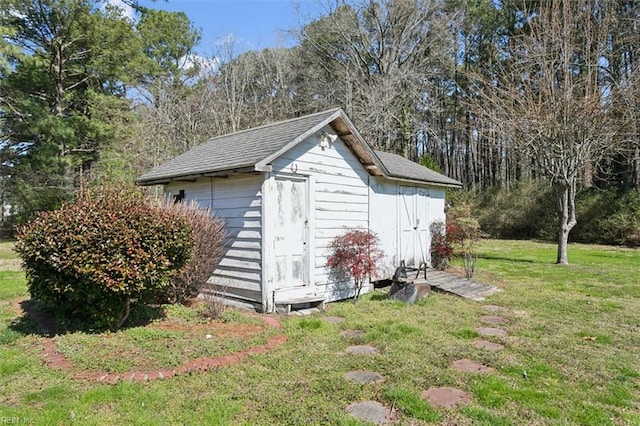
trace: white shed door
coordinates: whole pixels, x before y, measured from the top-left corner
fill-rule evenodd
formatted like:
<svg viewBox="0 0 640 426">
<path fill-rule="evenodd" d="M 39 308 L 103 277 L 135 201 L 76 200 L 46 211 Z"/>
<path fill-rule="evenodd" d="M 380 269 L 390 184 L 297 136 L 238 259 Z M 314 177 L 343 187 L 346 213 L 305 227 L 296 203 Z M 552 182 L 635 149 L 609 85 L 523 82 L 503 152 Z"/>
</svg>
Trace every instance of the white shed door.
<svg viewBox="0 0 640 426">
<path fill-rule="evenodd" d="M 276 210 L 276 222 L 274 232 L 275 248 L 275 289 L 306 285 L 307 269 L 307 241 L 308 237 L 307 186 L 306 181 L 283 178 L 275 178 L 277 203 Z"/>
<path fill-rule="evenodd" d="M 400 259 L 405 261 L 406 265 L 410 267 L 418 267 L 420 263 L 428 261 L 429 234 L 428 205 L 429 195 L 427 189 L 412 187 L 400 186 L 399 192 L 400 202 L 399 222 L 400 234 Z"/>
</svg>

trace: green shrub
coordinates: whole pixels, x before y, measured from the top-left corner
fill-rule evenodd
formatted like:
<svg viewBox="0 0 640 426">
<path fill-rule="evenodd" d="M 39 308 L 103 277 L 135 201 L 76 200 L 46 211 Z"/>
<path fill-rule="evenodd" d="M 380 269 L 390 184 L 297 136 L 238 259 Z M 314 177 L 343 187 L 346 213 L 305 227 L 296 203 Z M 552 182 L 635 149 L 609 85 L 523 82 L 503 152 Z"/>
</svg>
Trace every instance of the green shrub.
<svg viewBox="0 0 640 426">
<path fill-rule="evenodd" d="M 159 302 L 182 303 L 199 294 L 216 268 L 222 255 L 222 250 L 225 237 L 224 224 L 222 220 L 215 216 L 214 211 L 208 208 L 201 208 L 194 203 L 162 203 L 159 207 L 169 211 L 186 222 L 192 231 L 193 247 L 190 259 L 186 266 L 173 275 L 169 283 L 159 294 Z M 216 312 L 216 316 L 222 313 L 224 306 L 210 306 L 209 312 Z M 218 304 L 220 299 L 210 299 L 209 304 Z"/>
<path fill-rule="evenodd" d="M 574 235 L 572 241 L 633 246 L 640 246 L 640 192 L 633 190 L 620 192 L 613 189 L 602 191 L 594 188 L 580 192 L 577 198 L 578 223 L 573 231 Z"/>
<path fill-rule="evenodd" d="M 481 229 L 494 238 L 526 239 L 537 238 L 545 240 L 555 240 L 557 236 L 557 217 L 555 199 L 551 187 L 544 182 L 524 182 L 509 189 L 493 188 L 480 192 L 477 197 L 474 208 L 474 214 L 478 219 Z"/>
<path fill-rule="evenodd" d="M 185 265 L 189 259 L 193 245 L 190 228 L 185 220 L 170 210 L 160 208 L 147 202 L 141 193 L 115 189 L 106 189 L 81 195 L 75 203 L 65 205 L 58 210 L 41 213 L 33 220 L 18 230 L 16 250 L 22 258 L 31 297 L 53 308 L 60 319 L 72 321 L 76 327 L 81 323 L 97 328 L 121 326 L 128 314 L 132 303 L 146 303 L 154 298 L 154 293 L 168 285 L 171 275 Z"/>
<path fill-rule="evenodd" d="M 554 195 L 549 185 L 544 182 L 524 182 L 507 190 L 502 188 L 491 188 L 475 191 L 453 193 L 449 200 L 455 206 L 466 203 L 471 203 L 474 214 L 478 218 L 481 229 L 493 238 L 515 239 L 534 238 L 551 241 L 557 240 L 557 215 Z M 578 223 L 569 235 L 570 241 L 575 242 L 625 245 L 630 246 L 640 246 L 640 193 L 636 190 L 621 191 L 615 188 L 605 190 L 590 188 L 579 191 L 576 198 L 576 214 Z"/>
</svg>

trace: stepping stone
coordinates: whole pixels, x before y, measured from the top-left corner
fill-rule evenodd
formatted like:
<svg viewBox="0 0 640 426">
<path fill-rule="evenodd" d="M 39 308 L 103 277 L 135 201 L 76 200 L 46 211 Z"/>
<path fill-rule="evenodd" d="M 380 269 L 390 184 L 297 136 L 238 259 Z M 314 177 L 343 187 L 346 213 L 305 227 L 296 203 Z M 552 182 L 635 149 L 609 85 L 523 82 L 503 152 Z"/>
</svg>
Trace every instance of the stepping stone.
<svg viewBox="0 0 640 426">
<path fill-rule="evenodd" d="M 475 330 L 482 336 L 495 336 L 504 337 L 508 336 L 508 332 L 502 329 L 486 327 L 480 327 Z"/>
<path fill-rule="evenodd" d="M 376 372 L 364 371 L 352 371 L 345 374 L 345 378 L 360 384 L 377 383 L 381 383 L 386 379 L 382 375 Z"/>
<path fill-rule="evenodd" d="M 391 424 L 394 420 L 396 412 L 393 408 L 388 408 L 382 404 L 376 401 L 365 401 L 363 402 L 356 402 L 351 404 L 346 407 L 346 411 L 352 416 L 359 420 L 372 423 L 378 425 L 384 425 Z"/>
<path fill-rule="evenodd" d="M 364 355 L 377 354 L 378 350 L 374 347 L 366 345 L 353 345 L 355 346 L 350 346 L 346 348 L 345 352 L 351 354 Z"/>
<path fill-rule="evenodd" d="M 487 341 L 485 340 L 479 339 L 474 341 L 473 346 L 479 349 L 484 349 L 492 351 L 496 351 L 504 349 L 504 346 L 500 344 Z"/>
<path fill-rule="evenodd" d="M 481 306 L 487 311 L 492 312 L 496 312 L 503 311 L 507 310 L 504 307 L 496 305 L 485 305 Z"/>
<path fill-rule="evenodd" d="M 355 339 L 364 337 L 364 332 L 360 330 L 345 330 L 340 332 L 340 336 L 346 338 L 351 338 Z"/>
<path fill-rule="evenodd" d="M 452 362 L 452 367 L 459 371 L 466 372 L 476 373 L 481 374 L 487 374 L 493 371 L 493 368 L 468 359 L 463 359 Z"/>
<path fill-rule="evenodd" d="M 508 322 L 508 319 L 507 319 L 503 317 L 492 315 L 487 315 L 480 317 L 481 321 L 486 323 L 500 325 L 500 324 L 504 324 Z"/>
<path fill-rule="evenodd" d="M 338 324 L 344 321 L 344 318 L 340 317 L 329 316 L 326 316 L 321 318 L 321 320 L 331 324 Z"/>
<path fill-rule="evenodd" d="M 447 408 L 454 407 L 460 404 L 466 404 L 471 402 L 471 395 L 468 393 L 459 389 L 448 387 L 436 387 L 425 390 L 421 393 L 421 397 L 432 405 L 439 407 L 445 407 Z"/>
</svg>

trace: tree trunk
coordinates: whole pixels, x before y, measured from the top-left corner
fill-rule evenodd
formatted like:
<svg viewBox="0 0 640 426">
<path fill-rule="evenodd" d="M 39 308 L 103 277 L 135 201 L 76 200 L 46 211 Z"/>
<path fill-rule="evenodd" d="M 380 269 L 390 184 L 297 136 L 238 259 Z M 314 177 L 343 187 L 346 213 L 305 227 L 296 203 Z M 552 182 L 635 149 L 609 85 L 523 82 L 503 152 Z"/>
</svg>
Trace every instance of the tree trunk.
<svg viewBox="0 0 640 426">
<path fill-rule="evenodd" d="M 568 265 L 568 256 L 567 252 L 568 242 L 568 237 L 570 232 L 577 223 L 575 215 L 575 183 L 567 183 L 563 182 L 554 184 L 554 188 L 556 196 L 558 217 L 558 238 L 557 259 L 556 263 L 560 265 Z"/>
<path fill-rule="evenodd" d="M 126 298 L 125 306 L 121 315 L 121 317 L 115 326 L 115 330 L 116 330 L 120 329 L 127 319 L 129 315 L 130 311 L 130 301 L 131 303 L 130 296 Z"/>
<path fill-rule="evenodd" d="M 636 190 L 640 191 L 640 147 L 636 147 L 635 149 L 633 162 L 634 176 L 633 175 Z"/>
</svg>

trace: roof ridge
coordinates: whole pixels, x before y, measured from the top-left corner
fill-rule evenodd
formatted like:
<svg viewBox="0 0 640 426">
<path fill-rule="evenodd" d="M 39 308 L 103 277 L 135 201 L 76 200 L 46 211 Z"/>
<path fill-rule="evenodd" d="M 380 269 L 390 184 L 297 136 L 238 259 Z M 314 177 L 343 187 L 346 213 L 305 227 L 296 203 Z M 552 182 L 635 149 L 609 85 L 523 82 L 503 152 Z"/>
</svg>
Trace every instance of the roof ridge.
<svg viewBox="0 0 640 426">
<path fill-rule="evenodd" d="M 295 121 L 305 119 L 311 118 L 316 116 L 336 112 L 342 109 L 341 107 L 334 107 L 326 110 L 301 116 L 283 120 L 271 123 L 264 124 L 256 127 L 251 127 L 233 132 L 220 135 L 208 139 L 203 143 L 206 143 L 224 137 L 241 134 L 247 132 L 266 128 L 284 124 Z"/>
</svg>

